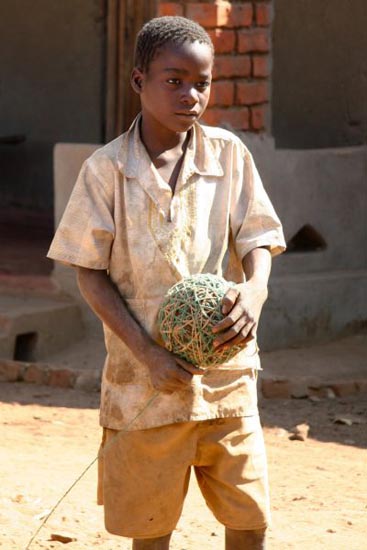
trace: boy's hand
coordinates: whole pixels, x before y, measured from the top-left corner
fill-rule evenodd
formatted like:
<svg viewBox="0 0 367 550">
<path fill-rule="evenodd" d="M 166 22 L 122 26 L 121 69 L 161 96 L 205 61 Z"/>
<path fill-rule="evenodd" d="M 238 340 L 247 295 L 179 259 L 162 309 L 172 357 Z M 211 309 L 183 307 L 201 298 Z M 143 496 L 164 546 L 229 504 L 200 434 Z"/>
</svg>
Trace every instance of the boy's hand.
<svg viewBox="0 0 367 550">
<path fill-rule="evenodd" d="M 250 340 L 255 337 L 257 326 L 263 305 L 267 297 L 267 287 L 251 282 L 247 282 L 234 286 L 228 290 L 222 300 L 222 313 L 227 316 L 213 328 L 213 332 L 217 335 L 213 344 L 216 349 L 227 349 L 235 345 L 244 345 Z"/>
<path fill-rule="evenodd" d="M 202 374 L 206 371 L 189 363 L 159 345 L 156 345 L 150 348 L 143 363 L 148 367 L 153 387 L 157 390 L 162 392 L 169 393 L 187 388 L 194 375 Z"/>
<path fill-rule="evenodd" d="M 188 386 L 194 374 L 203 374 L 205 370 L 192 365 L 155 343 L 130 313 L 116 288 L 105 271 L 82 268 L 78 268 L 78 283 L 83 296 L 92 309 L 99 317 L 131 350 L 137 359 L 148 367 L 154 388 L 160 391 L 171 393 L 183 389 Z"/>
</svg>

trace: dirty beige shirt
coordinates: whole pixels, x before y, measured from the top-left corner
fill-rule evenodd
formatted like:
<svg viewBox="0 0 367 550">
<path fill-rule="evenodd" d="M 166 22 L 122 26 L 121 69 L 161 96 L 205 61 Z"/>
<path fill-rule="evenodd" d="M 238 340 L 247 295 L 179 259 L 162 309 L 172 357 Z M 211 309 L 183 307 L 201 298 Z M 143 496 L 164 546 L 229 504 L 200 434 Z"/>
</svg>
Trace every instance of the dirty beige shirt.
<svg viewBox="0 0 367 550">
<path fill-rule="evenodd" d="M 184 276 L 199 273 L 213 273 L 238 282 L 243 279 L 241 261 L 246 254 L 256 247 L 268 246 L 274 256 L 285 248 L 281 226 L 262 184 L 250 154 L 239 138 L 224 129 L 194 125 L 173 197 L 171 189 L 158 173 L 140 139 L 138 118 L 128 132 L 95 152 L 84 164 L 48 254 L 51 259 L 86 268 L 107 270 L 132 314 L 155 340 L 161 343 L 156 322 L 159 306 L 167 290 Z M 250 416 L 257 413 L 256 390 L 256 371 L 260 366 L 256 345 L 254 341 L 228 363 L 193 378 L 191 385 L 185 390 L 169 394 L 159 394 L 150 407 L 143 408 L 155 392 L 151 384 L 148 370 L 112 331 L 104 326 L 107 355 L 103 372 L 100 417 L 101 425 L 113 429 L 143 429 L 175 422 L 233 416 Z"/>
</svg>

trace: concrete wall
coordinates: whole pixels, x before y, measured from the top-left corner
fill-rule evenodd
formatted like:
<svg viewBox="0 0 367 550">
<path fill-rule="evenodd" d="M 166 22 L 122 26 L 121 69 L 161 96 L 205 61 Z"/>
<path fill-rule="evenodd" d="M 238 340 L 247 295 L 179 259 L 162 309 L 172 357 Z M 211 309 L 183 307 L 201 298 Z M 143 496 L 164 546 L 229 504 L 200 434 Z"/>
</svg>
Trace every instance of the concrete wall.
<svg viewBox="0 0 367 550">
<path fill-rule="evenodd" d="M 284 254 L 275 268 L 275 273 L 280 276 L 290 274 L 359 269 L 367 269 L 366 224 L 367 198 L 367 147 L 359 147 L 312 150 L 297 150 L 275 149 L 273 140 L 269 138 L 257 138 L 245 133 L 243 139 L 253 153 L 265 184 L 284 225 L 287 241 L 305 224 L 311 224 L 323 237 L 327 245 L 326 249 L 318 252 Z"/>
<path fill-rule="evenodd" d="M 25 135 L 25 141 L 17 144 L 0 144 L 0 167 L 1 199 L 2 207 L 9 204 L 40 209 L 53 208 L 52 153 L 54 144 L 59 141 L 84 142 L 100 142 L 103 136 L 104 25 L 104 0 L 72 0 L 62 1 L 38 0 L 1 0 L 0 5 L 0 137 L 15 135 Z"/>
<path fill-rule="evenodd" d="M 270 289 L 270 296 L 263 313 L 260 332 L 260 344 L 263 351 L 297 345 L 307 345 L 316 341 L 328 340 L 347 331 L 354 330 L 367 321 L 367 228 L 366 224 L 367 198 L 365 188 L 367 177 L 367 147 L 308 151 L 276 150 L 272 139 L 244 134 L 242 138 L 253 153 L 268 192 L 283 223 L 287 241 L 306 223 L 310 224 L 321 233 L 327 244 L 325 251 L 285 254 L 274 260 Z M 96 145 L 59 144 L 55 149 L 55 218 L 58 223 L 82 162 L 95 149 Z M 90 330 L 100 331 L 100 326 L 82 302 L 75 281 L 75 274 L 72 269 L 56 264 L 54 274 L 61 287 L 78 300 L 83 310 L 84 318 Z"/>
<path fill-rule="evenodd" d="M 82 164 L 98 147 L 98 145 L 92 144 L 80 144 L 60 143 L 55 146 L 54 151 L 54 192 L 55 196 L 54 209 L 55 228 L 58 226 L 66 206 L 75 183 Z M 59 285 L 61 290 L 71 297 L 79 304 L 86 329 L 91 335 L 101 335 L 101 324 L 81 297 L 76 281 L 76 277 L 75 270 L 58 262 L 54 262 L 53 278 Z"/>
<path fill-rule="evenodd" d="M 367 144 L 367 32 L 367 0 L 274 0 L 273 43 L 273 54 L 272 131 L 277 147 L 298 149 L 303 148 L 337 147 L 348 145 Z"/>
<path fill-rule="evenodd" d="M 313 252 L 289 252 L 274 260 L 270 289 L 270 296 L 263 313 L 260 335 L 260 341 L 263 349 L 272 349 L 330 339 L 345 332 L 354 330 L 367 322 L 367 190 L 367 147 L 311 150 L 275 150 L 273 139 L 261 138 L 247 134 L 242 137 L 253 153 L 268 192 L 283 223 L 287 242 L 306 224 L 312 225 L 322 236 L 326 242 L 326 249 Z"/>
</svg>

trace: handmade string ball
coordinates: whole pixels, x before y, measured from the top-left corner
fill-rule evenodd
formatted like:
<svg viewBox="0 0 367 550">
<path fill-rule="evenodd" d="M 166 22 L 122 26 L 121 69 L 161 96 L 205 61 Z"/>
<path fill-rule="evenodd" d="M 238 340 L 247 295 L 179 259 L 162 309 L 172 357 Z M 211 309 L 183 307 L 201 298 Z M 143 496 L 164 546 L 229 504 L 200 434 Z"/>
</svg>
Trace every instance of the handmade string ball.
<svg viewBox="0 0 367 550">
<path fill-rule="evenodd" d="M 202 367 L 206 367 L 218 365 L 225 363 L 240 351 L 242 347 L 238 345 L 225 350 L 215 350 L 213 344 L 216 334 L 212 332 L 212 327 L 224 318 L 221 309 L 222 298 L 228 289 L 235 284 L 211 274 L 199 274 L 185 278 L 169 289 L 161 305 L 158 315 L 158 324 L 166 348 L 182 358 L 195 365 Z"/>
</svg>

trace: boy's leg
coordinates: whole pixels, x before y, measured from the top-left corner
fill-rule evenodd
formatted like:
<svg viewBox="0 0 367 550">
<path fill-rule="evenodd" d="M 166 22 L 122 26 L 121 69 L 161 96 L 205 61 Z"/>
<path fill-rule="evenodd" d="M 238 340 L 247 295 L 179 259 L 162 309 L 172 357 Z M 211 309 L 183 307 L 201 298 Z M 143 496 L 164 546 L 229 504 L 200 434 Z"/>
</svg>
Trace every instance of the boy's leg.
<svg viewBox="0 0 367 550">
<path fill-rule="evenodd" d="M 169 544 L 171 536 L 171 533 L 162 537 L 150 539 L 134 539 L 133 541 L 132 550 L 169 550 Z"/>
<path fill-rule="evenodd" d="M 195 472 L 202 492 L 208 505 L 220 523 L 226 526 L 226 550 L 265 550 L 265 530 L 270 521 L 266 459 L 263 436 L 260 422 L 257 416 L 247 418 L 238 418 L 220 419 L 200 423 L 201 436 L 199 440 L 201 453 L 199 459 L 195 464 Z"/>
<path fill-rule="evenodd" d="M 225 536 L 225 550 L 265 550 L 266 536 L 266 529 L 245 531 L 241 530 L 233 530 L 226 527 Z M 167 535 L 168 536 L 153 539 L 135 540 L 133 542 L 132 550 L 169 550 L 169 545 L 171 534 Z"/>
<path fill-rule="evenodd" d="M 252 530 L 247 531 L 241 530 L 235 530 L 226 528 L 225 535 L 225 550 L 265 550 L 266 544 L 266 529 Z"/>
</svg>

